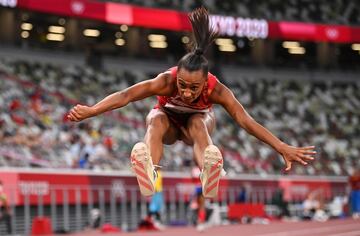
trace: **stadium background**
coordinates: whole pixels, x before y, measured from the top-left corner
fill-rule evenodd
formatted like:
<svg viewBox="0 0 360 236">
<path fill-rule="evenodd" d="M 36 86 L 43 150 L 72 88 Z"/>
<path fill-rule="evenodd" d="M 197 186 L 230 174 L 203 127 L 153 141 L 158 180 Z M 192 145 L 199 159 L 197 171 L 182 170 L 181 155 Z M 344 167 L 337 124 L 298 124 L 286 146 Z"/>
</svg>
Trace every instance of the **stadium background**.
<svg viewBox="0 0 360 236">
<path fill-rule="evenodd" d="M 305 168 L 297 164 L 290 173 L 283 173 L 283 163 L 275 152 L 237 127 L 224 110 L 216 108 L 217 129 L 213 139 L 223 152 L 227 176 L 221 183 L 221 193 L 217 200 L 223 208 L 234 202 L 244 185 L 249 193 L 248 202 L 265 204 L 268 215 L 275 213 L 271 200 L 278 187 L 284 189 L 286 200 L 292 203 L 291 214 L 298 215 L 301 210 L 301 203 L 313 190 L 320 189 L 322 198 L 329 204 L 336 196 L 348 197 L 350 190 L 347 180 L 359 167 L 360 133 L 359 119 L 360 107 L 359 79 L 360 55 L 360 4 L 356 1 L 308 1 L 304 0 L 282 1 L 167 1 L 3 0 L 0 4 L 0 178 L 10 201 L 14 233 L 22 234 L 31 232 L 31 224 L 36 216 L 46 215 L 51 219 L 53 228 L 79 232 L 88 220 L 90 210 L 96 205 L 105 216 L 101 223 L 109 222 L 125 230 L 135 229 L 146 213 L 149 200 L 139 196 L 135 180 L 129 169 L 128 158 L 132 145 L 143 138 L 145 131 L 143 122 L 146 114 L 155 103 L 155 99 L 140 101 L 119 110 L 74 125 L 66 120 L 66 112 L 76 103 L 93 104 L 106 95 L 142 80 L 150 78 L 174 65 L 187 50 L 190 26 L 185 13 L 203 4 L 210 10 L 212 21 L 222 35 L 214 44 L 207 54 L 212 66 L 211 72 L 232 89 L 239 100 L 256 120 L 263 124 L 283 140 L 293 145 L 315 145 L 318 153 L 316 161 Z M 194 165 L 190 148 L 179 143 L 166 148 L 162 164 L 164 168 L 164 189 L 167 202 L 163 221 L 169 224 L 179 221 L 187 223 L 189 203 L 196 182 L 191 174 Z"/>
</svg>

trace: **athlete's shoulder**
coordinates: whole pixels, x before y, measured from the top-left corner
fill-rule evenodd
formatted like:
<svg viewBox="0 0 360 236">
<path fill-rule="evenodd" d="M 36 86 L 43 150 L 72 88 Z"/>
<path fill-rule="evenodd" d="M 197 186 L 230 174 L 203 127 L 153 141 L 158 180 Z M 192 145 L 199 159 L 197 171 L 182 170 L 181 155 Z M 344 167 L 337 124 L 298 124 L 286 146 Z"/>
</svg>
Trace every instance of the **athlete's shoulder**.
<svg viewBox="0 0 360 236">
<path fill-rule="evenodd" d="M 218 83 L 218 81 L 217 77 L 209 72 L 208 73 L 208 91 L 209 89 L 208 94 L 210 95 L 215 88 Z"/>
<path fill-rule="evenodd" d="M 159 74 L 158 77 L 161 77 L 167 81 L 167 83 L 174 83 L 176 78 L 176 73 L 177 67 L 173 67 Z"/>
<path fill-rule="evenodd" d="M 170 68 L 166 71 L 170 73 L 172 78 L 175 79 L 177 78 L 177 71 L 178 67 L 176 66 L 174 66 Z"/>
<path fill-rule="evenodd" d="M 222 104 L 226 99 L 231 92 L 231 90 L 225 85 L 219 81 L 218 80 L 213 89 L 213 91 L 209 97 L 210 101 L 211 101 L 216 104 Z"/>
<path fill-rule="evenodd" d="M 209 72 L 208 73 L 208 79 L 212 80 L 213 81 L 218 81 L 218 78 L 213 74 Z"/>
<path fill-rule="evenodd" d="M 158 74 L 151 82 L 157 85 L 155 86 L 161 88 L 158 95 L 165 95 L 167 96 L 172 94 L 175 88 L 176 84 L 176 82 L 172 77 L 171 71 L 167 70 Z"/>
<path fill-rule="evenodd" d="M 159 73 L 155 78 L 160 79 L 166 79 L 166 80 L 173 77 L 172 76 L 173 71 L 172 73 L 171 68 L 168 69 L 164 71 Z"/>
</svg>

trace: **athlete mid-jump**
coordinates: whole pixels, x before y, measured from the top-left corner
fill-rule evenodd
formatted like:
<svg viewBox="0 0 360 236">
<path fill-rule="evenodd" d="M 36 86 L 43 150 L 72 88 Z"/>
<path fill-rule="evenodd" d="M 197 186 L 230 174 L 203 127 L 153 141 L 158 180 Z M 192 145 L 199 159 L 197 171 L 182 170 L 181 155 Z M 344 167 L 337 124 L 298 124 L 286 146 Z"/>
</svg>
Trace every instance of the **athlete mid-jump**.
<svg viewBox="0 0 360 236">
<path fill-rule="evenodd" d="M 183 56 L 176 66 L 160 74 L 155 78 L 140 82 L 121 91 L 111 94 L 93 106 L 76 105 L 69 113 L 68 118 L 72 121 L 78 121 L 104 113 L 111 110 L 123 107 L 132 102 L 152 96 L 158 96 L 158 103 L 150 112 L 146 119 L 147 130 L 143 141 L 136 144 L 133 148 L 131 155 L 132 168 L 136 175 L 142 195 L 148 196 L 154 194 L 154 184 L 156 176 L 154 165 L 158 165 L 163 151 L 163 144 L 174 144 L 178 139 L 193 147 L 195 161 L 202 172 L 200 177 L 205 197 L 216 197 L 218 190 L 218 186 L 223 166 L 223 159 L 219 150 L 212 142 L 211 135 L 215 126 L 215 119 L 212 104 L 220 104 L 238 124 L 250 134 L 261 140 L 269 145 L 281 154 L 286 164 L 286 170 L 290 170 L 293 161 L 306 165 L 308 161 L 313 160 L 315 155 L 314 146 L 302 147 L 293 147 L 281 141 L 268 130 L 255 121 L 246 111 L 230 90 L 213 75 L 209 73 L 208 62 L 204 55 L 209 45 L 213 42 L 217 35 L 213 28 L 209 26 L 209 16 L 205 8 L 199 8 L 188 14 L 192 27 L 195 41 L 192 51 Z"/>
</svg>

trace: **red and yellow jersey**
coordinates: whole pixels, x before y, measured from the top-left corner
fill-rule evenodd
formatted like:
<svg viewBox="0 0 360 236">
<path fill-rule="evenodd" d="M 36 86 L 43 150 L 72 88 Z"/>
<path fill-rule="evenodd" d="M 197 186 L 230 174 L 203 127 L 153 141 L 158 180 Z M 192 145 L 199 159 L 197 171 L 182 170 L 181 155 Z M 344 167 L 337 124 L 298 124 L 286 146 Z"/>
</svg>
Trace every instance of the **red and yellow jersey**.
<svg viewBox="0 0 360 236">
<path fill-rule="evenodd" d="M 360 189 L 360 175 L 354 175 L 350 177 L 349 180 L 351 187 L 351 189 L 355 191 L 359 191 Z"/>
<path fill-rule="evenodd" d="M 159 170 L 157 170 L 157 178 L 155 182 L 155 192 L 162 192 L 163 190 L 162 175 L 161 171 Z"/>
<path fill-rule="evenodd" d="M 207 82 L 203 88 L 200 96 L 196 100 L 196 101 L 191 104 L 187 104 L 182 101 L 178 92 L 176 88 L 172 96 L 157 96 L 158 102 L 157 107 L 161 107 L 172 111 L 176 113 L 187 113 L 210 112 L 212 105 L 209 101 L 209 97 L 216 85 L 218 81 L 216 77 L 210 73 L 208 73 L 208 78 Z M 173 79 L 177 82 L 177 67 L 173 67 L 169 69 L 171 73 Z"/>
<path fill-rule="evenodd" d="M 5 193 L 1 188 L 0 190 L 0 207 L 7 207 L 7 197 Z"/>
</svg>

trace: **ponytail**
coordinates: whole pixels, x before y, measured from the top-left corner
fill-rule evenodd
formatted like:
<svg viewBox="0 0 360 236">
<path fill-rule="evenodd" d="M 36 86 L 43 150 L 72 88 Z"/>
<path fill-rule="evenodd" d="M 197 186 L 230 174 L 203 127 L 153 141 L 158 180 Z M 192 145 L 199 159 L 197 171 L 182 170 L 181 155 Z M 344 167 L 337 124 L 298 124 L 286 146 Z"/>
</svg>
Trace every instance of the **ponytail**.
<svg viewBox="0 0 360 236">
<path fill-rule="evenodd" d="M 193 34 L 192 51 L 185 55 L 178 63 L 178 70 L 183 68 L 191 72 L 201 69 L 205 75 L 207 75 L 209 68 L 207 59 L 204 56 L 208 48 L 218 35 L 218 32 L 214 30 L 214 28 L 210 26 L 209 17 L 208 11 L 204 7 L 200 7 L 189 13 L 189 19 L 192 26 Z"/>
</svg>

